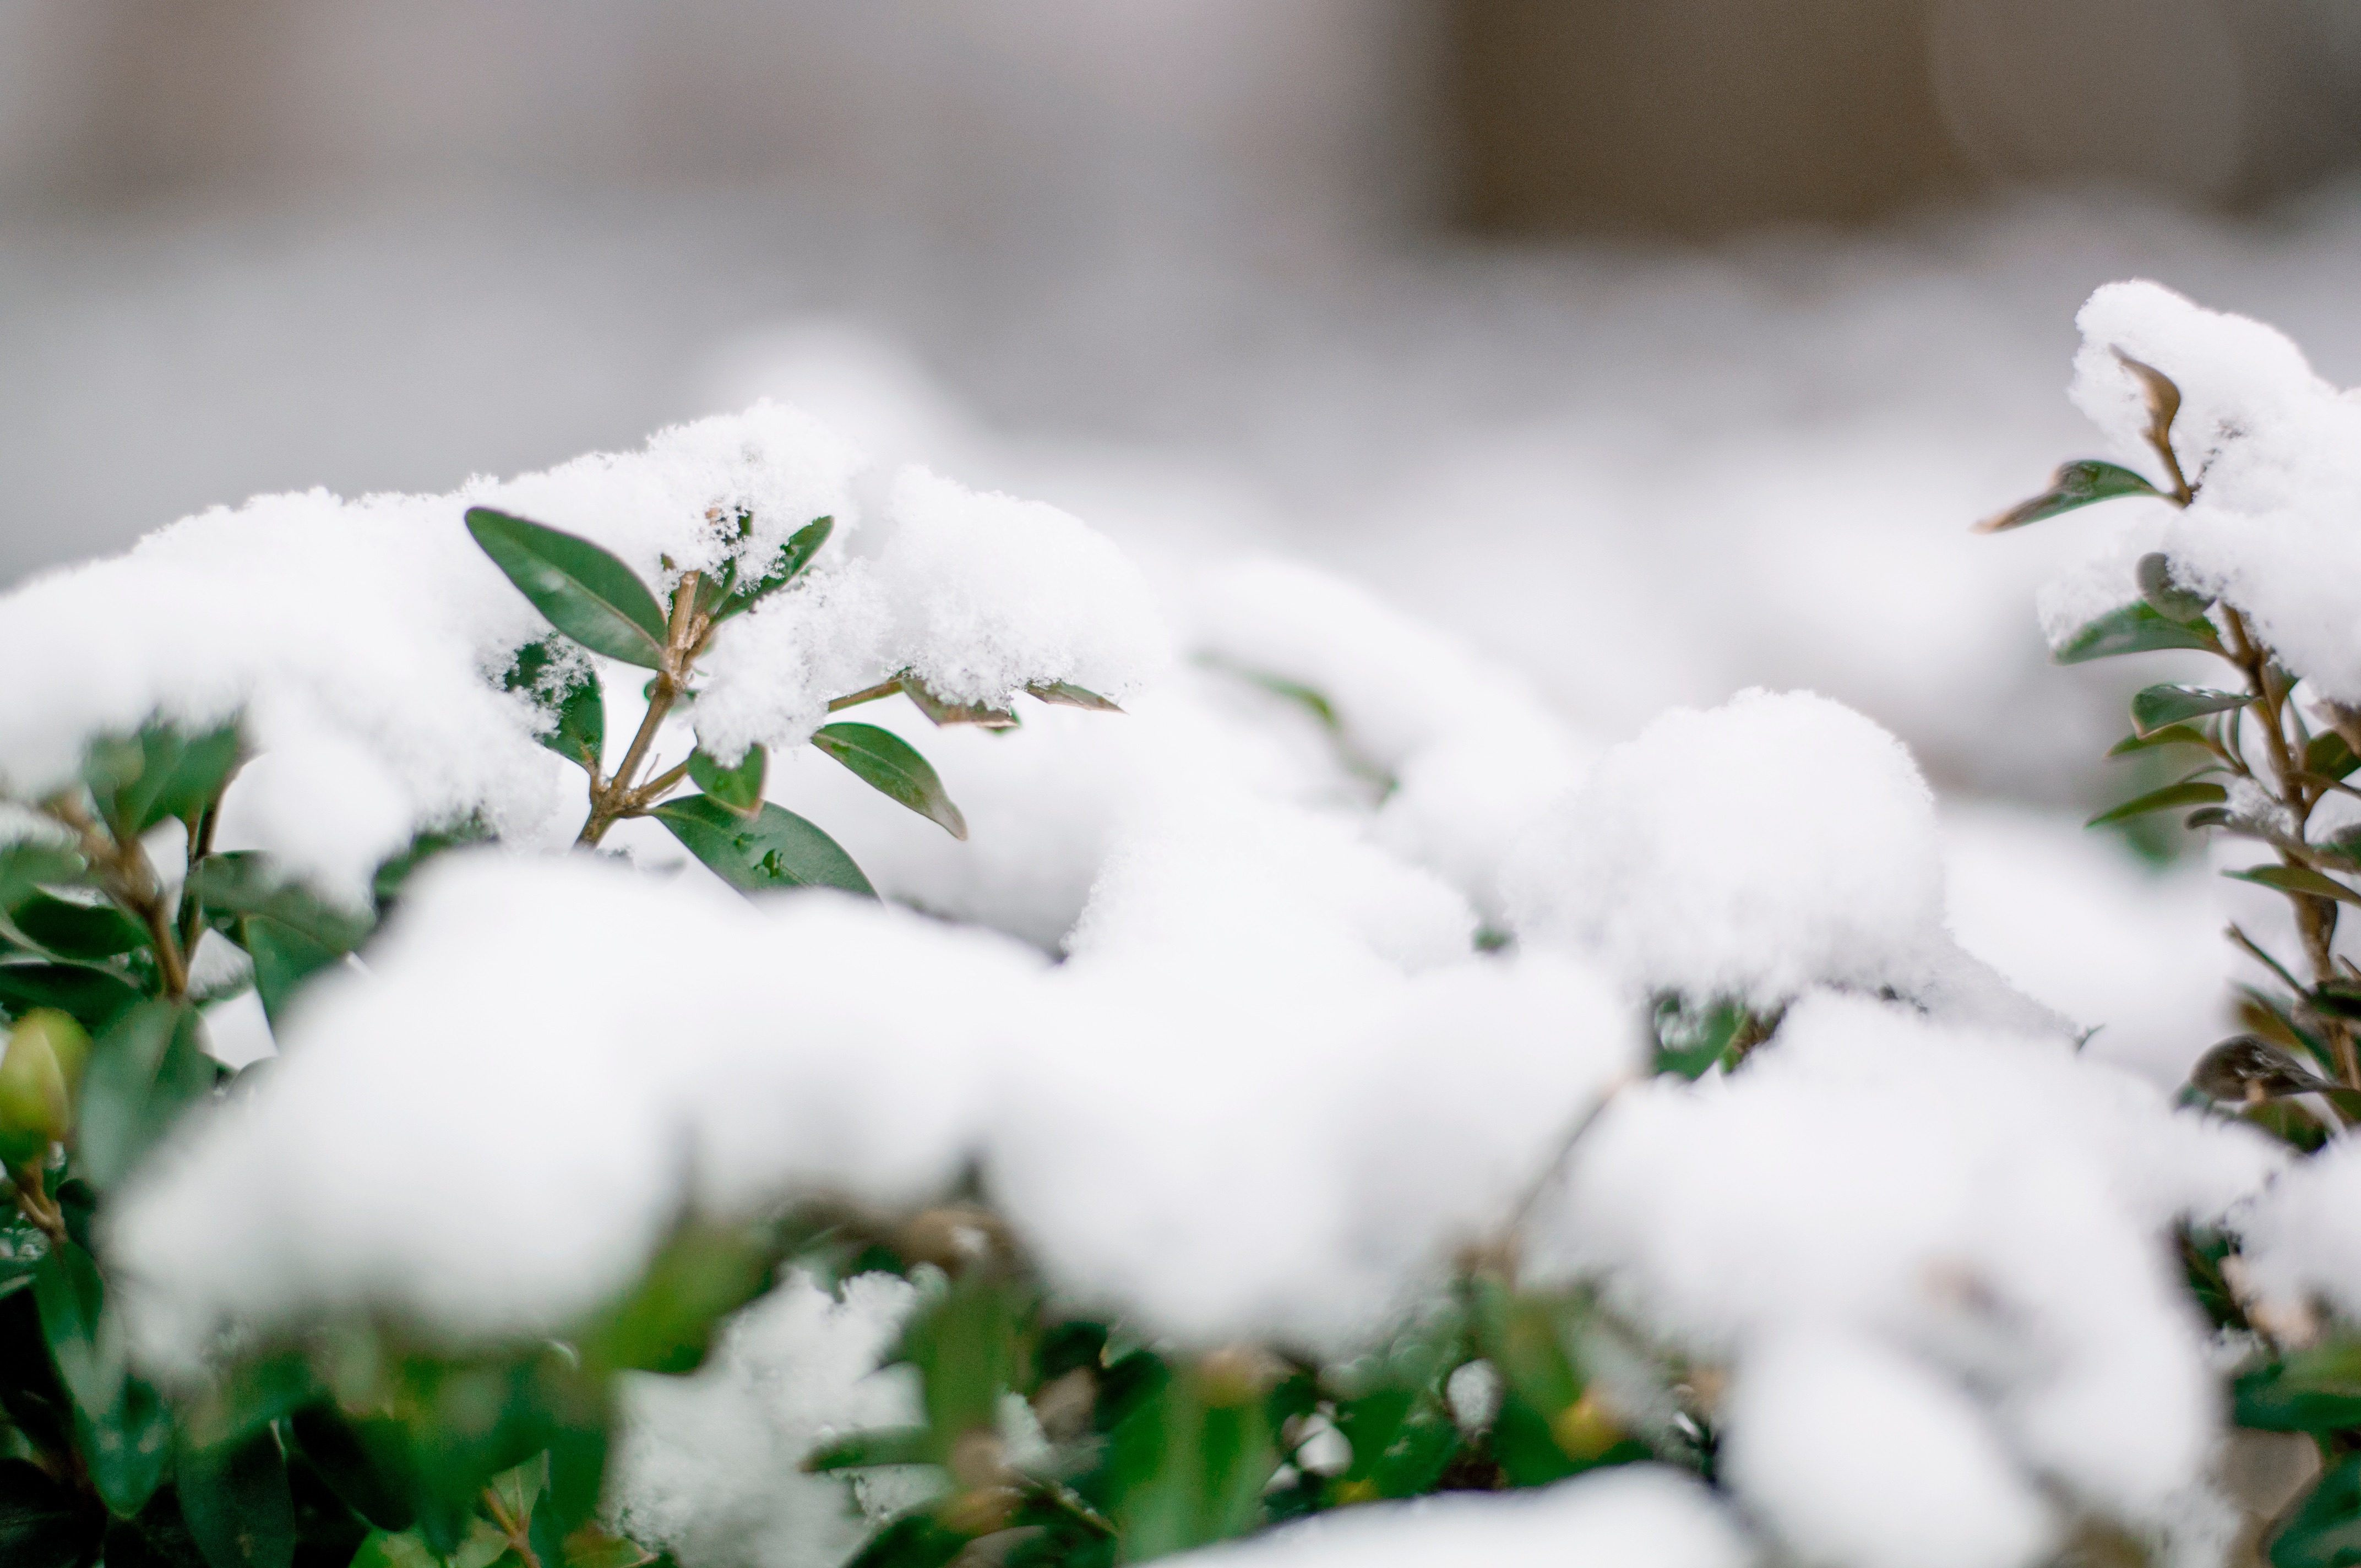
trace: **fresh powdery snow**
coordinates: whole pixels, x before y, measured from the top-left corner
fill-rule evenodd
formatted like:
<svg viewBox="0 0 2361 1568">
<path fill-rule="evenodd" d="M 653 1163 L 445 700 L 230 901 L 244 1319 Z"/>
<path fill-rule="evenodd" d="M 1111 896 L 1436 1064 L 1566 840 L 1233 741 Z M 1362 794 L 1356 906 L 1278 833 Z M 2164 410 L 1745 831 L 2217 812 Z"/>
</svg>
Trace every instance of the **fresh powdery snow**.
<svg viewBox="0 0 2361 1568">
<path fill-rule="evenodd" d="M 2022 1568 L 2053 1541 L 2071 1504 L 2163 1534 L 2199 1490 L 2222 1414 L 2166 1238 L 2182 1216 L 2247 1226 L 2271 1277 L 2355 1299 L 2361 1279 L 2333 1255 L 2269 1250 L 2348 1202 L 2345 1161 L 2284 1177 L 2273 1145 L 2172 1108 L 2153 1084 L 2075 1048 L 2081 1028 L 2015 992 L 1952 938 L 1934 799 L 1907 751 L 1874 723 L 1822 696 L 1752 691 L 1714 710 L 1675 710 L 1612 749 L 1567 727 L 1515 674 L 1356 588 L 1296 565 L 1249 557 L 1148 576 L 1071 516 L 911 470 L 892 487 L 882 544 L 833 543 L 809 577 L 723 629 L 689 722 L 712 750 L 775 746 L 769 793 L 841 836 L 888 904 L 819 892 L 741 899 L 648 823 L 623 823 L 608 856 L 555 854 L 581 817 L 581 785 L 497 680 L 541 622 L 460 527 L 467 504 L 494 504 L 598 539 L 649 577 L 768 551 L 818 514 L 851 528 L 853 452 L 796 413 L 762 409 L 662 433 L 646 449 L 436 498 L 274 497 L 166 528 L 126 556 L 37 581 L 0 602 L 0 767 L 19 796 L 60 784 L 97 734 L 243 714 L 255 756 L 225 803 L 223 829 L 335 896 L 365 901 L 375 861 L 419 828 L 475 817 L 504 839 L 430 861 L 358 960 L 320 977 L 279 1017 L 280 1058 L 197 1113 L 112 1202 L 103 1237 L 138 1353 L 163 1376 L 192 1376 L 222 1332 L 387 1309 L 456 1345 L 556 1332 L 628 1286 L 683 1216 L 741 1217 L 818 1195 L 897 1211 L 939 1201 L 972 1174 L 1066 1305 L 1183 1350 L 1260 1342 L 1350 1354 L 1433 1296 L 1467 1245 L 1520 1242 L 1532 1282 L 1584 1286 L 1701 1368 L 1723 1368 L 1728 1497 L 1653 1465 L 1590 1475 L 1537 1494 L 1370 1507 L 1202 1555 L 1208 1567 L 1556 1563 L 1738 1568 L 1771 1551 L 1828 1568 Z M 791 1273 L 688 1381 L 634 1380 L 609 1511 L 692 1568 L 796 1568 L 838 1559 L 862 1529 L 840 1486 L 793 1473 L 808 1442 L 906 1409 L 900 1375 L 868 1376 L 912 1291 L 873 1277 L 832 1294 Z M 1016 734 L 933 728 L 898 698 L 860 711 L 924 748 L 970 821 L 961 844 L 801 745 L 835 696 L 908 668 L 950 699 L 1016 703 Z M 1646 1008 L 1664 994 L 1738 1001 L 1780 1028 L 1737 1072 L 1647 1079 Z M 1016 688 L 1056 679 L 1123 698 L 1122 716 L 1042 706 Z M 258 1010 L 215 1010 L 245 1057 L 270 1048 Z M 117 639 L 77 635 L 91 601 L 131 605 Z"/>
<path fill-rule="evenodd" d="M 2175 579 L 2206 594 L 2219 594 L 2248 612 L 2262 638 L 2325 697 L 2361 704 L 2361 623 L 2351 612 L 2350 587 L 2361 565 L 2361 403 L 2315 375 L 2301 351 L 2277 330 L 2245 317 L 2211 312 L 2153 282 L 2125 282 L 2100 288 L 2077 318 L 2085 340 L 2075 362 L 2074 400 L 2109 439 L 2118 458 L 2170 488 L 2145 438 L 2149 421 L 2140 385 L 2123 356 L 2151 366 L 2175 382 L 2182 398 L 2171 441 L 2180 468 L 2198 494 L 2185 511 L 2149 499 L 2116 506 L 2118 532 L 2084 568 L 2052 586 L 2043 599 L 2045 627 L 2055 643 L 2096 614 L 2137 597 L 2128 568 L 2142 549 L 2160 549 L 2172 560 Z"/>
</svg>

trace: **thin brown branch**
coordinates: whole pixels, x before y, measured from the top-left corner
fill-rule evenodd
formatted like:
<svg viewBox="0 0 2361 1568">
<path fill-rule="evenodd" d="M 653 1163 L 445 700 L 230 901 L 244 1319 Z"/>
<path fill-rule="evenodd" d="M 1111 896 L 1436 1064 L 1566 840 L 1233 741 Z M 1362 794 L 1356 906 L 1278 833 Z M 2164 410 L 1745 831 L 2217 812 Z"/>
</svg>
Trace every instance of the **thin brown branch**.
<svg viewBox="0 0 2361 1568">
<path fill-rule="evenodd" d="M 891 696 L 903 690 L 899 675 L 882 683 L 849 695 L 832 698 L 828 705 L 828 711 L 833 712 Z"/>
<path fill-rule="evenodd" d="M 80 849 L 108 897 L 144 927 L 152 944 L 166 998 L 176 1000 L 187 994 L 188 970 L 170 910 L 167 908 L 159 881 L 136 836 L 125 841 L 92 817 L 73 794 L 65 792 L 43 803 L 43 812 L 76 834 Z"/>
</svg>

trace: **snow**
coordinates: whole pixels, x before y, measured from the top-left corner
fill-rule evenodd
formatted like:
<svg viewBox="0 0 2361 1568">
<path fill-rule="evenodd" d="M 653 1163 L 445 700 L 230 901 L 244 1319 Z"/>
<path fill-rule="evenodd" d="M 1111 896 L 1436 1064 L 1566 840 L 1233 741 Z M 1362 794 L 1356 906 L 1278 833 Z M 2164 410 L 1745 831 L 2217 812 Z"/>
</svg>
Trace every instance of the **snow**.
<svg viewBox="0 0 2361 1568">
<path fill-rule="evenodd" d="M 1559 803 L 1529 843 L 1510 896 L 1513 927 L 1532 942 L 1595 954 L 1634 992 L 1741 999 L 1767 1013 L 1814 983 L 1916 991 L 1931 978 L 1946 951 L 1941 857 L 1932 795 L 1901 743 L 1860 715 L 1814 694 L 1749 692 L 1708 713 L 1677 708 L 1655 719 L 1637 739 L 1606 753 L 1580 788 Z"/>
<path fill-rule="evenodd" d="M 2143 281 L 2111 284 L 2095 292 L 2078 318 L 2085 341 L 2075 361 L 2074 400 L 2126 460 L 2155 466 L 2141 437 L 2147 422 L 2137 383 L 2118 355 L 2153 366 L 2178 385 L 2182 400 L 2171 443 L 2198 499 L 2162 529 L 2160 543 L 2180 581 L 2249 612 L 2259 635 L 2323 695 L 2340 701 L 2361 700 L 2361 643 L 2342 589 L 2361 568 L 2361 549 L 2349 524 L 2361 494 L 2361 406 L 2320 378 L 2285 334 L 2246 317 L 2207 311 L 2161 285 Z"/>
<path fill-rule="evenodd" d="M 892 1275 L 867 1274 L 845 1281 L 840 1300 L 803 1274 L 791 1272 L 767 1296 L 731 1320 L 704 1367 L 687 1378 L 631 1374 L 624 1395 L 623 1439 L 613 1459 L 606 1509 L 622 1531 L 691 1565 L 727 1563 L 745 1568 L 834 1568 L 853 1555 L 866 1526 L 841 1479 L 802 1473 L 800 1462 L 820 1443 L 851 1431 L 917 1422 L 922 1416 L 908 1369 L 876 1370 L 918 1292 Z"/>
<path fill-rule="evenodd" d="M 1569 1563 L 1614 1563 L 1619 1568 L 1745 1568 L 1758 1557 L 1725 1510 L 1693 1479 L 1662 1467 L 1637 1466 L 1594 1473 L 1541 1491 L 1494 1496 L 1452 1495 L 1403 1503 L 1375 1504 L 1327 1515 L 1242 1544 L 1213 1548 L 1170 1560 L 1204 1568 L 1451 1568 L 1477 1562 L 1493 1568 L 1554 1568 Z"/>
<path fill-rule="evenodd" d="M 2293 1168 L 2237 1217 L 2244 1257 L 2257 1288 L 2266 1299 L 2282 1307 L 2300 1306 L 2315 1293 L 2347 1317 L 2361 1316 L 2361 1236 L 2353 1223 L 2356 1201 L 2361 1201 L 2361 1148 L 2347 1139 Z"/>
<path fill-rule="evenodd" d="M 1805 1329 L 1771 1337 L 1744 1358 L 1721 1411 L 1729 1434 L 1719 1453 L 1719 1471 L 1737 1496 L 1783 1540 L 1795 1559 L 1835 1568 L 1883 1568 L 1908 1562 L 1932 1568 L 2023 1568 L 2053 1543 L 2057 1529 L 2040 1496 L 2006 1451 L 1990 1419 L 1966 1392 L 1911 1357 L 1867 1340 Z"/>
<path fill-rule="evenodd" d="M 1577 1148 L 1563 1185 L 1536 1223 L 1539 1277 L 1594 1277 L 1643 1321 L 1703 1355 L 1746 1360 L 1764 1342 L 1798 1329 L 1870 1340 L 1912 1354 L 1976 1396 L 2019 1465 L 2121 1517 L 2151 1517 L 2199 1472 L 2218 1418 L 2194 1313 L 2181 1294 L 2164 1234 L 2177 1215 L 2217 1220 L 2281 1168 L 2285 1154 L 2248 1129 L 2174 1113 L 2155 1087 L 2049 1039 L 1941 1026 L 1894 1004 L 1817 993 L 1792 1006 L 1776 1037 L 1733 1077 L 1689 1085 L 1662 1079 L 1620 1094 Z"/>
<path fill-rule="evenodd" d="M 1299 902 L 1291 948 L 1256 956 L 1260 926 L 1170 948 L 1118 906 L 1102 941 L 1057 970 L 1011 940 L 822 894 L 751 905 L 690 878 L 664 884 L 615 864 L 484 850 L 456 854 L 421 872 L 366 964 L 318 981 L 291 1017 L 281 1059 L 256 1090 L 200 1117 L 110 1212 L 108 1247 L 141 1293 L 140 1334 L 159 1364 L 184 1368 L 225 1320 L 277 1324 L 335 1310 L 396 1309 L 453 1342 L 555 1330 L 629 1282 L 680 1212 L 739 1215 L 822 1192 L 895 1210 L 940 1196 L 972 1158 L 1008 1219 L 1065 1290 L 1199 1343 L 1278 1331 L 1330 1345 L 1374 1333 L 1462 1245 L 1488 1236 L 1565 1133 L 1633 1062 L 1633 1023 L 1601 980 L 1563 959 L 1483 959 L 1466 950 L 1463 906 L 1455 960 L 1410 969 L 1397 932 L 1361 908 Z M 1319 885 L 1355 849 L 1313 834 L 1314 854 L 1264 885 Z M 1204 894 L 1253 900 L 1256 883 L 1234 882 Z M 565 1073 L 551 1075 L 551 1041 L 564 1041 Z"/>
</svg>

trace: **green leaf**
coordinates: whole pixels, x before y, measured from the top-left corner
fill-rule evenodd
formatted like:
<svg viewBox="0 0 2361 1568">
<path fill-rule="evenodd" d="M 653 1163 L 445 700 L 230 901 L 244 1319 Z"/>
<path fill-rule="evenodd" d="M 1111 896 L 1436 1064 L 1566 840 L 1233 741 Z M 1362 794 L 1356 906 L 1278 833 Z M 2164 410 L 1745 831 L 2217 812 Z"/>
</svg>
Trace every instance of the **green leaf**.
<svg viewBox="0 0 2361 1568">
<path fill-rule="evenodd" d="M 287 1449 L 287 1465 L 294 1512 L 298 1564 L 304 1568 L 316 1564 L 346 1568 L 372 1530 L 327 1485 L 300 1452 L 291 1445 Z"/>
<path fill-rule="evenodd" d="M 416 1518 L 409 1497 L 413 1482 L 403 1437 L 393 1422 L 379 1420 L 354 1423 L 329 1407 L 314 1406 L 297 1410 L 290 1420 L 290 1431 L 298 1452 L 348 1508 L 380 1530 L 407 1531 Z"/>
<path fill-rule="evenodd" d="M 215 853 L 200 861 L 190 877 L 190 885 L 209 916 L 262 916 L 339 954 L 357 948 L 374 924 L 368 916 L 325 903 L 282 873 L 258 851 Z"/>
<path fill-rule="evenodd" d="M 807 885 L 832 887 L 873 898 L 876 892 L 849 855 L 817 826 L 768 802 L 751 822 L 719 802 L 700 795 L 658 805 L 650 812 L 688 850 L 726 882 L 743 892 Z"/>
<path fill-rule="evenodd" d="M 445 1568 L 444 1561 L 414 1532 L 390 1533 L 379 1530 L 365 1541 L 352 1560 L 349 1568 Z"/>
<path fill-rule="evenodd" d="M 2223 648 L 2210 624 L 2200 621 L 2186 622 L 2166 619 L 2145 602 L 2136 602 L 2109 612 L 2079 630 L 2052 653 L 2054 662 L 2065 665 L 2125 654 L 2185 648 L 2220 653 Z"/>
<path fill-rule="evenodd" d="M 812 736 L 812 743 L 876 790 L 945 828 L 956 839 L 964 840 L 969 834 L 962 814 L 950 798 L 934 769 L 916 749 L 888 730 L 864 723 L 842 722 L 824 726 Z"/>
<path fill-rule="evenodd" d="M 800 1468 L 811 1474 L 878 1466 L 936 1464 L 940 1456 L 930 1428 L 915 1426 L 876 1429 L 853 1434 L 824 1444 L 805 1458 Z"/>
<path fill-rule="evenodd" d="M 2269 1544 L 2268 1560 L 2274 1568 L 2347 1568 L 2361 1562 L 2361 1453 L 2345 1456 L 2328 1468 Z"/>
<path fill-rule="evenodd" d="M 833 517 L 822 517 L 795 532 L 774 560 L 770 570 L 752 582 L 739 585 L 723 601 L 711 617 L 714 625 L 742 612 L 786 585 L 808 567 L 833 532 Z"/>
<path fill-rule="evenodd" d="M 236 724 L 191 737 L 174 726 L 158 723 L 146 726 L 136 738 L 104 740 L 93 746 L 85 762 L 84 776 L 101 813 L 119 837 L 136 836 L 169 818 L 190 818 L 199 814 L 219 795 L 242 762 L 240 740 Z"/>
<path fill-rule="evenodd" d="M 2116 743 L 2106 754 L 2111 759 L 2174 744 L 2208 745 L 2207 738 L 2202 730 L 2188 725 L 2170 725 L 2147 735 L 2135 734 Z"/>
<path fill-rule="evenodd" d="M 1026 691 L 1039 700 L 1052 705 L 1068 706 L 1093 711 L 1120 714 L 1125 712 L 1117 704 L 1088 689 L 1068 682 L 1036 682 L 1026 685 Z"/>
<path fill-rule="evenodd" d="M 592 652 L 642 667 L 661 670 L 668 634 L 664 614 L 654 596 L 620 559 L 588 540 L 487 508 L 469 509 L 466 523 L 479 545 L 556 629 Z"/>
<path fill-rule="evenodd" d="M 81 1505 L 69 1490 L 27 1460 L 12 1458 L 0 1461 L 0 1561 L 12 1568 L 70 1568 L 85 1560 L 87 1549 L 96 1543 L 101 1521 Z"/>
<path fill-rule="evenodd" d="M 2255 699 L 2248 694 L 2160 684 L 2142 690 L 2132 698 L 2131 714 L 2136 733 L 2144 737 L 2199 717 L 2242 707 Z"/>
<path fill-rule="evenodd" d="M 2319 872 L 2301 867 L 2280 865 L 2267 865 L 2246 870 L 2223 872 L 2228 878 L 2252 883 L 2285 893 L 2326 898 L 2361 905 L 2361 893 Z"/>
<path fill-rule="evenodd" d="M 2153 485 L 2134 471 L 2105 461 L 2085 460 L 2066 464 L 2055 471 L 2048 490 L 1976 525 L 1976 532 L 1988 533 L 2012 530 L 2097 502 L 2125 497 L 2159 494 Z"/>
<path fill-rule="evenodd" d="M 776 1263 L 775 1248 L 764 1235 L 745 1228 L 692 1223 L 682 1228 L 652 1260 L 640 1283 L 572 1338 L 588 1366 L 599 1369 L 635 1370 L 677 1375 L 692 1372 L 704 1363 L 720 1320 L 763 1293 Z"/>
<path fill-rule="evenodd" d="M 2235 1420 L 2238 1426 L 2268 1431 L 2325 1433 L 2361 1425 L 2361 1340 L 2336 1338 L 2320 1342 L 2239 1376 L 2235 1384 Z"/>
<path fill-rule="evenodd" d="M 82 883 L 87 872 L 86 864 L 78 853 L 60 845 L 37 840 L 21 840 L 0 848 L 0 913 L 9 913 L 38 894 L 44 885 L 70 885 Z"/>
<path fill-rule="evenodd" d="M 112 905 L 83 905 L 37 892 L 16 905 L 12 917 L 18 931 L 51 954 L 67 959 L 97 960 L 130 952 L 146 946 L 149 938 L 145 929 Z"/>
<path fill-rule="evenodd" d="M 964 1551 L 972 1539 L 938 1522 L 931 1510 L 917 1510 L 899 1518 L 873 1535 L 859 1552 L 845 1564 L 845 1568 L 944 1568 Z"/>
<path fill-rule="evenodd" d="M 2226 806 L 2209 806 L 2191 812 L 2183 820 L 2184 827 L 2192 831 L 2203 828 L 2229 828 L 2234 819 Z"/>
<path fill-rule="evenodd" d="M 898 679 L 901 689 L 938 728 L 952 724 L 972 724 L 987 729 L 1016 729 L 1021 724 L 1018 717 L 1012 711 L 983 703 L 962 705 L 948 702 L 937 696 L 916 676 L 906 673 Z"/>
<path fill-rule="evenodd" d="M 2171 620 L 2194 620 L 2214 602 L 2213 597 L 2188 589 L 2174 580 L 2169 557 L 2158 551 L 2144 554 L 2136 565 L 2135 576 L 2142 598 L 2161 614 Z"/>
<path fill-rule="evenodd" d="M 2361 765 L 2361 756 L 2356 756 L 2342 735 L 2331 730 L 2313 738 L 2307 746 L 2303 763 L 2305 772 L 2334 780 L 2344 780 Z"/>
<path fill-rule="evenodd" d="M 185 1003 L 153 1001 L 141 1003 L 97 1036 L 81 1095 L 77 1170 L 102 1193 L 116 1184 L 170 1128 L 184 1111 L 209 1093 L 219 1077 L 215 1064 L 202 1050 L 201 1023 L 195 1008 Z"/>
<path fill-rule="evenodd" d="M 1652 1018 L 1657 1047 L 1654 1070 L 1695 1080 L 1725 1058 L 1750 1020 L 1744 1006 L 1725 1001 L 1703 1008 L 1685 1007 L 1678 997 L 1668 995 L 1658 1000 Z"/>
<path fill-rule="evenodd" d="M 16 1017 L 36 1008 L 55 1008 L 68 1014 L 96 1034 L 123 1012 L 141 1000 L 141 992 L 113 970 L 78 963 L 0 963 L 0 1009 Z"/>
<path fill-rule="evenodd" d="M 174 1422 L 159 1393 L 146 1380 L 134 1376 L 123 1380 L 113 1406 L 95 1415 L 77 1406 L 75 1412 L 76 1442 L 94 1487 L 112 1514 L 127 1519 L 137 1516 L 159 1489 L 170 1465 Z"/>
<path fill-rule="evenodd" d="M 2228 797 L 2226 787 L 2204 780 L 2185 780 L 2139 796 L 2093 817 L 2085 823 L 2087 828 L 2125 820 L 2151 812 L 2182 806 L 2224 803 Z"/>
<path fill-rule="evenodd" d="M 272 1433 L 265 1430 L 240 1442 L 183 1452 L 177 1469 L 177 1490 L 183 1517 L 211 1568 L 292 1568 L 295 1546 L 294 1506 L 284 1458 Z"/>
<path fill-rule="evenodd" d="M 605 709 L 602 687 L 595 669 L 577 663 L 570 667 L 551 638 L 525 644 L 503 679 L 506 691 L 524 693 L 549 721 L 551 728 L 537 737 L 542 745 L 588 771 L 597 770 L 603 757 Z"/>
<path fill-rule="evenodd" d="M 767 751 L 760 745 L 750 746 L 738 764 L 726 768 L 700 745 L 687 759 L 688 776 L 706 795 L 742 817 L 755 816 L 761 809 L 767 768 Z"/>
<path fill-rule="evenodd" d="M 254 960 L 256 990 L 274 1031 L 281 1024 L 285 1008 L 295 992 L 312 976 L 337 963 L 344 955 L 341 950 L 322 944 L 300 930 L 259 916 L 237 920 L 229 927 L 235 938 Z"/>
</svg>

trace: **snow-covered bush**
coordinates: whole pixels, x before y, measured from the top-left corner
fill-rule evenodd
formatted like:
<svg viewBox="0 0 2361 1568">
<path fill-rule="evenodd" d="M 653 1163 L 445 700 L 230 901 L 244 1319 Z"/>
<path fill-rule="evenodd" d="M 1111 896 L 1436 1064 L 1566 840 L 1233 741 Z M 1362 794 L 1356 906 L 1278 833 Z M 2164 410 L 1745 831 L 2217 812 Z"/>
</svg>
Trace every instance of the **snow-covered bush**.
<svg viewBox="0 0 2361 1568">
<path fill-rule="evenodd" d="M 881 541 L 858 526 L 857 455 L 807 420 L 771 407 L 662 433 L 643 450 L 437 497 L 273 497 L 193 519 L 2 599 L 0 1136 L 17 1211 L 0 1237 L 0 1542 L 6 1563 L 236 1568 L 1104 1564 L 1201 1551 L 1209 1565 L 1609 1562 L 1659 1567 L 2005 1568 L 2105 1555 L 2201 1565 L 2253 1538 L 2219 1461 L 2229 1425 L 2316 1433 L 2335 1462 L 2271 1549 L 2280 1568 L 2361 1561 L 2361 1353 L 2327 1322 L 2361 1306 L 2344 1146 L 2361 976 L 2335 945 L 2361 718 L 2361 625 L 2336 609 L 2354 409 L 2267 333 L 2135 287 L 2093 301 L 2079 395 L 2168 471 L 2078 464 L 2011 524 L 2123 494 L 2149 497 L 2127 544 L 2048 606 L 2066 658 L 2169 647 L 2228 656 L 2241 689 L 2144 692 L 2133 747 L 2196 746 L 2213 770 L 2125 808 L 2185 806 L 2279 857 L 2237 873 L 2292 913 L 2235 929 L 2286 989 L 2247 996 L 2253 1033 L 2207 1054 L 2183 1102 L 2079 1048 L 2092 1027 L 2019 993 L 1951 935 L 1938 804 L 1905 749 L 1865 718 L 1813 694 L 1752 691 L 1609 745 L 1565 728 L 1508 671 L 1343 583 L 1279 561 L 1202 562 L 1150 578 L 1074 518 L 914 470 L 887 488 Z"/>
</svg>

